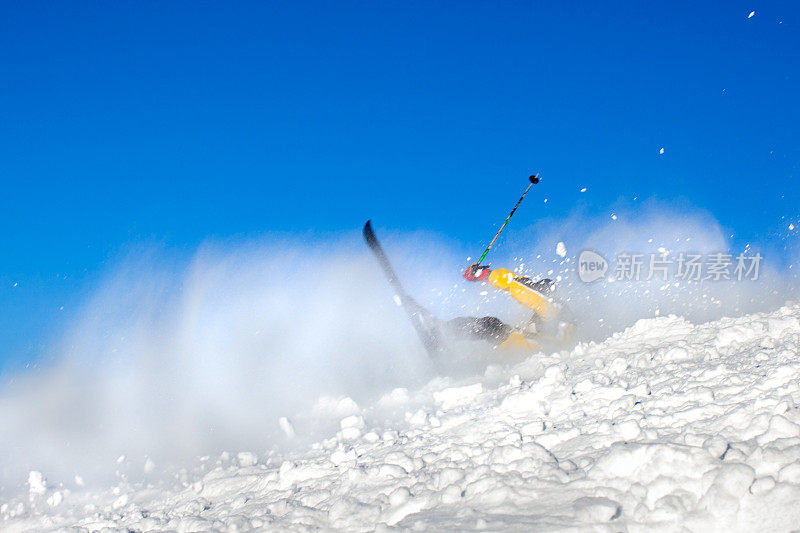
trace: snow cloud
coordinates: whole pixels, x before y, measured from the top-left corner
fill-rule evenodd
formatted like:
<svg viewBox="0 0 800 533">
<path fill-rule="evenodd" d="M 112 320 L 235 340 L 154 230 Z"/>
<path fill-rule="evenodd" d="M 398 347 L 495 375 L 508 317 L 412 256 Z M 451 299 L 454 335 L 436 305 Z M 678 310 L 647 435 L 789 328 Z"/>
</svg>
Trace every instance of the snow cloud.
<svg viewBox="0 0 800 533">
<path fill-rule="evenodd" d="M 339 238 L 321 240 L 269 237 L 246 242 L 208 242 L 187 257 L 155 246 L 130 250 L 97 285 L 58 353 L 46 355 L 38 369 L 6 378 L 0 393 L 0 455 L 12 459 L 0 462 L 0 494 L 28 490 L 30 472 L 42 472 L 42 483 L 69 488 L 180 474 L 175 469 L 205 455 L 251 451 L 267 456 L 302 448 L 339 430 L 342 417 L 362 415 L 362 406 L 422 386 L 440 375 L 485 371 L 487 350 L 447 365 L 434 365 L 425 353 L 358 232 Z M 613 207 L 619 217 L 575 215 L 566 220 L 542 220 L 532 227 L 512 226 L 489 258 L 494 265 L 553 280 L 577 320 L 580 339 L 601 340 L 641 319 L 674 314 L 698 321 L 777 307 L 793 295 L 790 280 L 767 268 L 760 282 L 686 285 L 660 282 L 622 283 L 601 279 L 588 284 L 579 280 L 574 266 L 581 250 L 592 249 L 610 260 L 620 251 L 656 252 L 729 250 L 727 235 L 710 215 L 697 211 L 638 205 Z M 460 245 L 429 234 L 395 234 L 377 231 L 409 292 L 440 317 L 495 315 L 512 324 L 529 317 L 504 295 L 459 279 L 468 254 Z M 552 253 L 558 244 L 563 256 Z"/>
<path fill-rule="evenodd" d="M 431 377 L 431 366 L 402 311 L 393 304 L 388 286 L 358 235 L 340 241 L 310 244 L 297 240 L 268 239 L 244 244 L 205 244 L 190 258 L 175 258 L 166 250 L 135 249 L 120 261 L 86 304 L 80 319 L 64 340 L 62 353 L 50 354 L 56 362 L 26 374 L 9 377 L 0 392 L 0 456 L 13 459 L 0 462 L 0 486 L 7 492 L 23 487 L 31 470 L 45 472 L 49 482 L 75 486 L 75 475 L 91 486 L 122 476 L 135 479 L 165 471 L 163 467 L 207 454 L 244 450 L 268 451 L 306 445 L 338 424 L 339 411 L 313 410 L 318 398 L 332 398 L 329 402 L 354 406 L 395 387 L 412 386 Z M 401 247 L 393 253 L 403 265 Z"/>
</svg>

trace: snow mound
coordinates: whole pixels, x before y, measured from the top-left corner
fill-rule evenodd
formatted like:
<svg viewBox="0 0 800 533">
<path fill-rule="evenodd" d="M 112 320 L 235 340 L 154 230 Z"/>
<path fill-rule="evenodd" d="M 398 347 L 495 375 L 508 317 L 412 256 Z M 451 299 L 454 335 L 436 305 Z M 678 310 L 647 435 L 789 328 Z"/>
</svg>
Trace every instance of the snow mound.
<svg viewBox="0 0 800 533">
<path fill-rule="evenodd" d="M 67 528 L 183 531 L 268 529 L 365 531 L 391 527 L 442 530 L 632 530 L 785 531 L 800 528 L 800 370 L 800 306 L 787 306 L 773 312 L 695 325 L 675 316 L 644 320 L 600 343 L 582 344 L 567 352 L 535 355 L 511 368 L 489 367 L 484 379 L 460 382 L 439 378 L 417 392 L 398 389 L 354 415 L 340 399 L 318 407 L 342 413 L 339 432 L 303 452 L 280 458 L 245 452 L 201 459 L 192 471 L 181 471 L 176 482 L 155 486 L 121 482 L 106 493 L 71 492 L 46 484 L 46 473 L 30 472 L 28 495 L 0 505 L 0 527 L 9 531 Z M 394 421 L 377 414 L 388 405 L 406 413 Z"/>
</svg>

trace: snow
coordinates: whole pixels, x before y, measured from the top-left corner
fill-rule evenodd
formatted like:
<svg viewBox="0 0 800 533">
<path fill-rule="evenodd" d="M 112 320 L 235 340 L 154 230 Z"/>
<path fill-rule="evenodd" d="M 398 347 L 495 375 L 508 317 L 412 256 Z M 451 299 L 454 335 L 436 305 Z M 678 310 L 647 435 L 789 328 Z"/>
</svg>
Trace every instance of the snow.
<svg viewBox="0 0 800 533">
<path fill-rule="evenodd" d="M 29 489 L 31 496 L 38 495 L 42 495 L 46 493 L 46 480 L 42 473 L 37 471 L 31 471 L 29 474 L 28 481 Z"/>
<path fill-rule="evenodd" d="M 294 427 L 290 420 L 286 417 L 279 417 L 279 426 L 286 436 L 290 439 L 294 438 L 295 434 Z"/>
<path fill-rule="evenodd" d="M 556 254 L 562 258 L 566 256 L 567 252 L 564 242 L 560 241 L 557 243 L 556 250 Z"/>
<path fill-rule="evenodd" d="M 350 397 L 319 399 L 314 410 L 339 419 L 338 428 L 327 439 L 281 457 L 246 451 L 201 459 L 170 481 L 155 484 L 122 480 L 107 490 L 69 490 L 48 484 L 45 472 L 30 471 L 27 492 L 0 505 L 0 528 L 6 531 L 47 530 L 63 528 L 153 531 L 313 530 L 369 531 L 378 529 L 489 530 L 706 531 L 789 531 L 800 527 L 800 370 L 800 305 L 788 305 L 774 311 L 696 325 L 675 315 L 643 320 L 601 342 L 582 343 L 571 350 L 533 356 L 508 366 L 490 365 L 481 377 L 437 378 L 416 389 L 395 388 L 371 405 L 358 406 Z M 286 418 L 280 423 L 287 435 L 295 430 Z M 402 413 L 397 418 L 385 414 L 393 409 Z"/>
</svg>

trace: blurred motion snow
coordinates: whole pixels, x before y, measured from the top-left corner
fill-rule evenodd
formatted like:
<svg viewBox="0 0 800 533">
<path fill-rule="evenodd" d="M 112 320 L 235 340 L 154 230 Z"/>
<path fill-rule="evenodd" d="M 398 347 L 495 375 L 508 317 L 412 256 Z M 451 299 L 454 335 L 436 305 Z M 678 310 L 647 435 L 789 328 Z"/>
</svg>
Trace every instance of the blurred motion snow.
<svg viewBox="0 0 800 533">
<path fill-rule="evenodd" d="M 501 242 L 492 263 L 554 280 L 579 324 L 579 342 L 573 348 L 511 360 L 481 346 L 452 361 L 430 361 L 357 233 L 333 239 L 268 238 L 238 243 L 208 243 L 187 258 L 150 246 L 130 251 L 98 286 L 57 354 L 34 371 L 6 376 L 0 397 L 0 529 L 15 531 L 63 528 L 198 531 L 202 530 L 427 528 L 438 530 L 640 530 L 791 530 L 800 527 L 796 503 L 800 497 L 800 307 L 793 304 L 795 281 L 768 255 L 759 282 L 665 283 L 656 281 L 581 283 L 573 269 L 578 252 L 591 247 L 610 259 L 619 251 L 721 251 L 732 246 L 709 215 L 653 209 L 617 210 L 603 222 L 581 216 L 519 228 Z M 440 317 L 492 314 L 512 323 L 522 316 L 507 299 L 458 279 L 469 247 L 429 233 L 386 233 L 385 246 L 409 292 Z"/>
</svg>

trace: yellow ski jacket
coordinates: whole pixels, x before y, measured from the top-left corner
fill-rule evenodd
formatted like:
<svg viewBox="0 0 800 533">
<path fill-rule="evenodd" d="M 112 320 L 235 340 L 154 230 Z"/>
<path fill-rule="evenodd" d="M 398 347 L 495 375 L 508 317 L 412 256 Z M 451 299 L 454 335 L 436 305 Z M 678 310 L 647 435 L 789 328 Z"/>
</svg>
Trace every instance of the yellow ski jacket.
<svg viewBox="0 0 800 533">
<path fill-rule="evenodd" d="M 496 288 L 507 291 L 514 299 L 524 306 L 536 312 L 543 320 L 547 321 L 557 316 L 560 311 L 560 306 L 550 297 L 536 289 L 528 278 L 516 275 L 507 269 L 500 268 L 492 270 L 488 277 L 488 282 Z"/>
</svg>

